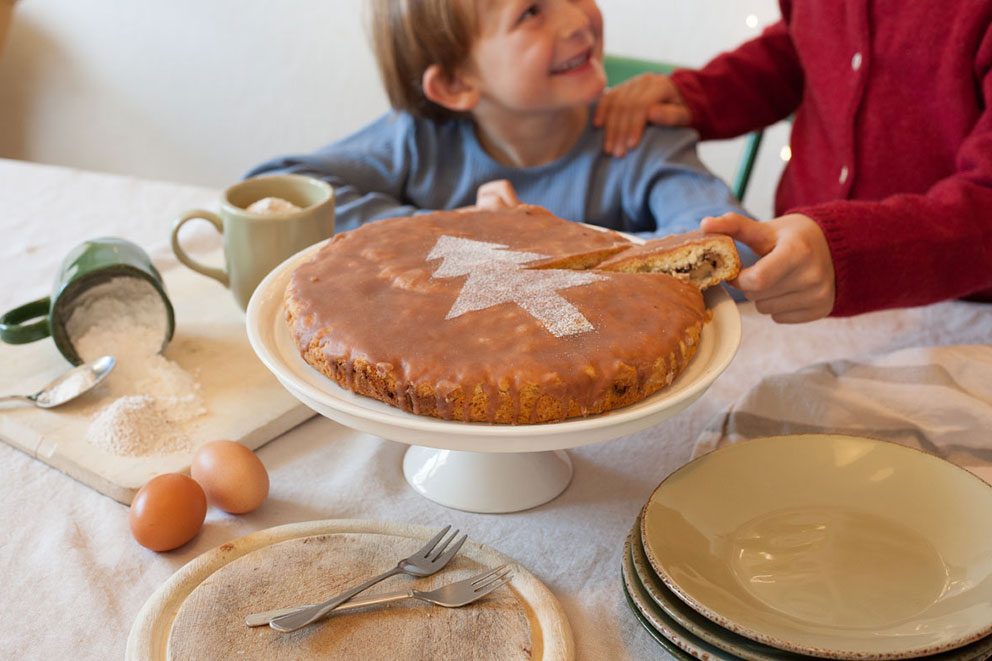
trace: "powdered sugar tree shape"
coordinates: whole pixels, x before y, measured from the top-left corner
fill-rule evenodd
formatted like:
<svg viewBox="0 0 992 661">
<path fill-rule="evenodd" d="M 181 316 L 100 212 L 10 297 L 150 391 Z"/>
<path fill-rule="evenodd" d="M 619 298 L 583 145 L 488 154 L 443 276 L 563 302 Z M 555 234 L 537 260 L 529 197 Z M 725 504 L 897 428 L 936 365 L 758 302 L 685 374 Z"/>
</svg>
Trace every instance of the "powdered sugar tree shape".
<svg viewBox="0 0 992 661">
<path fill-rule="evenodd" d="M 442 264 L 433 272 L 433 277 L 442 278 L 468 276 L 457 299 L 445 318 L 452 319 L 468 312 L 485 309 L 504 303 L 515 303 L 536 319 L 553 335 L 560 337 L 593 331 L 594 327 L 572 304 L 558 294 L 557 290 L 580 286 L 605 279 L 602 275 L 583 271 L 523 269 L 519 265 L 546 257 L 537 253 L 508 251 L 509 246 L 443 235 L 438 240 L 428 256 L 427 260 L 442 259 Z"/>
</svg>

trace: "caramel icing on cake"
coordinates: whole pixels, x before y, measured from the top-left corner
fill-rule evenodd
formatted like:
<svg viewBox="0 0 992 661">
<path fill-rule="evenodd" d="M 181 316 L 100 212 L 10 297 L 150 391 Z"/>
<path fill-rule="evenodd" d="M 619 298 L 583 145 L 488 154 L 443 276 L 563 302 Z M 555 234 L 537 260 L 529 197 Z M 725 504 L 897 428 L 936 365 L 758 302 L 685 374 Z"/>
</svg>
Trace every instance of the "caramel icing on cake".
<svg viewBox="0 0 992 661">
<path fill-rule="evenodd" d="M 707 314 L 698 288 L 663 274 L 529 268 L 551 262 L 580 269 L 631 246 L 621 235 L 558 219 L 538 207 L 522 207 L 507 211 L 442 212 L 375 222 L 335 236 L 293 274 L 286 296 L 288 321 L 304 359 L 342 387 L 417 414 L 453 420 L 524 424 L 555 421 L 605 412 L 640 400 L 670 383 L 693 356 Z"/>
</svg>

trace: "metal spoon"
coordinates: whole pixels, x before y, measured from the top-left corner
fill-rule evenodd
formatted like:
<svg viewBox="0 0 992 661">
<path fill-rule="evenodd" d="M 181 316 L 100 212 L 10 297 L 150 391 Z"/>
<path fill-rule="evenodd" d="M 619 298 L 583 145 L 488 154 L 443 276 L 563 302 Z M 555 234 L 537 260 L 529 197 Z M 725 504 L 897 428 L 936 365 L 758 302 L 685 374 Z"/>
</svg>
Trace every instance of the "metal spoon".
<svg viewBox="0 0 992 661">
<path fill-rule="evenodd" d="M 38 407 L 47 409 L 59 406 L 68 402 L 88 391 L 104 380 L 116 364 L 116 359 L 112 356 L 107 355 L 73 368 L 60 376 L 36 393 L 32 395 L 13 395 L 0 397 L 0 402 L 19 400 L 29 402 Z"/>
</svg>

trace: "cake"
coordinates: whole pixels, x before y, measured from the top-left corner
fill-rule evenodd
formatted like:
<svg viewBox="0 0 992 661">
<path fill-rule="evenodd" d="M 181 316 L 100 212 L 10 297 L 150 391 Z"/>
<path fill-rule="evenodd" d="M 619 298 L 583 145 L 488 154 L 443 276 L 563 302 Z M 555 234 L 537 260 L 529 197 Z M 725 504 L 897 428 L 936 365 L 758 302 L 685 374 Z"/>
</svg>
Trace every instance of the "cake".
<svg viewBox="0 0 992 661">
<path fill-rule="evenodd" d="M 601 270 L 631 273 L 646 272 L 661 272 L 692 283 L 702 290 L 718 283 L 736 278 L 741 268 L 740 258 L 732 239 L 725 235 L 694 231 L 650 241 L 623 251 L 599 263 L 596 268 Z"/>
<path fill-rule="evenodd" d="M 292 274 L 285 296 L 288 323 L 304 360 L 341 387 L 416 414 L 449 420 L 519 424 L 551 422 L 602 413 L 637 402 L 671 383 L 694 355 L 707 315 L 700 288 L 663 273 L 605 272 L 592 267 L 628 252 L 633 245 L 622 235 L 559 219 L 539 207 L 522 206 L 511 210 L 434 213 L 374 222 L 333 237 Z"/>
</svg>

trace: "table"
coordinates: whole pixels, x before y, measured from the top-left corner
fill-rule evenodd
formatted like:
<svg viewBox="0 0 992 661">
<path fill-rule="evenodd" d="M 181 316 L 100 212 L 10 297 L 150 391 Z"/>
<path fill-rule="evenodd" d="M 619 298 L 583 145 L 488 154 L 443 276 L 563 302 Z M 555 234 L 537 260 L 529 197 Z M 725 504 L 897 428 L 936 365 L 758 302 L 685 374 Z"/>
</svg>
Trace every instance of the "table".
<svg viewBox="0 0 992 661">
<path fill-rule="evenodd" d="M 310 520 L 345 518 L 390 520 L 434 527 L 449 522 L 526 566 L 557 595 L 571 623 L 579 659 L 659 658 L 665 656 L 629 612 L 620 589 L 620 560 L 624 538 L 639 510 L 659 481 L 690 458 L 694 438 L 710 419 L 765 376 L 818 362 L 910 347 L 957 343 L 987 343 L 992 336 L 992 306 L 952 302 L 922 308 L 875 313 L 851 319 L 830 319 L 798 326 L 778 326 L 746 304 L 741 307 L 744 340 L 733 363 L 704 396 L 679 416 L 637 434 L 571 451 L 575 472 L 572 484 L 560 497 L 532 511 L 490 516 L 450 510 L 416 495 L 402 477 L 401 462 L 406 446 L 355 432 L 322 418 L 313 418 L 261 448 L 258 453 L 271 475 L 271 497 L 259 511 L 238 518 L 211 508 L 200 536 L 178 551 L 158 555 L 137 545 L 128 534 L 127 508 L 17 450 L 0 443 L 0 508 L 3 523 L 0 546 L 3 586 L 0 658 L 120 658 L 134 616 L 156 588 L 189 560 L 236 537 L 273 526 Z M 217 207 L 217 190 L 0 159 L 0 310 L 47 294 L 61 258 L 80 241 L 100 235 L 117 235 L 141 244 L 158 260 L 169 260 L 167 245 L 172 218 L 188 207 Z"/>
</svg>

